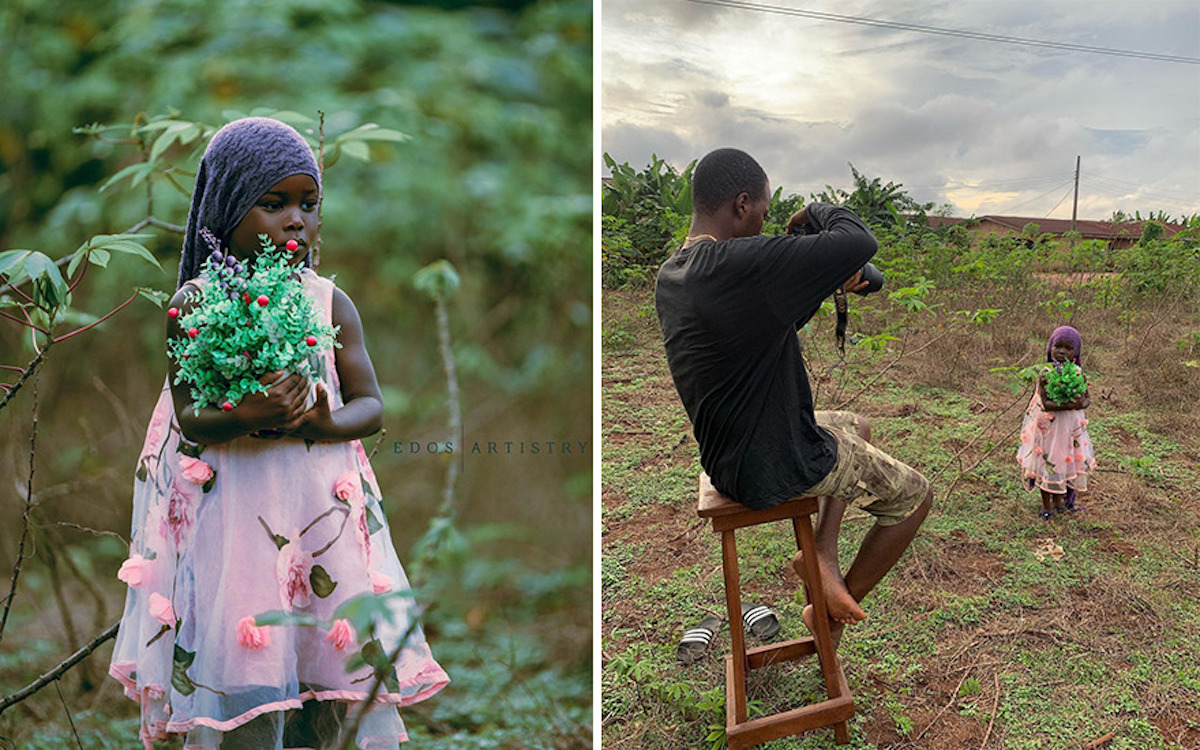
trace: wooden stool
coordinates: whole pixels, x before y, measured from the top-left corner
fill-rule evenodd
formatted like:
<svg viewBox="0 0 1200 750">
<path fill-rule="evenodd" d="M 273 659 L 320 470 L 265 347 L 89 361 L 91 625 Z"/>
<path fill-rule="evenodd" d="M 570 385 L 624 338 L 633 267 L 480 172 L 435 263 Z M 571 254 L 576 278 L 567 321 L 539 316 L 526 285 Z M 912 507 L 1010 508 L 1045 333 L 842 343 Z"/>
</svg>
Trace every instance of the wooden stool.
<svg viewBox="0 0 1200 750">
<path fill-rule="evenodd" d="M 837 744 L 847 744 L 849 740 L 847 721 L 856 711 L 831 639 L 816 544 L 810 517 L 819 511 L 816 497 L 794 498 L 767 510 L 755 511 L 723 495 L 713 487 L 707 473 L 701 473 L 698 514 L 702 518 L 711 518 L 714 532 L 721 533 L 723 573 L 733 651 L 726 656 L 726 734 L 730 750 L 737 750 L 833 724 Z M 803 552 L 807 581 L 806 594 L 815 614 L 815 636 L 747 649 L 742 618 L 739 575 L 735 536 L 736 529 L 791 518 L 798 549 Z M 814 654 L 818 656 L 828 699 L 807 706 L 748 720 L 746 690 L 748 671 L 775 663 L 798 660 Z"/>
</svg>

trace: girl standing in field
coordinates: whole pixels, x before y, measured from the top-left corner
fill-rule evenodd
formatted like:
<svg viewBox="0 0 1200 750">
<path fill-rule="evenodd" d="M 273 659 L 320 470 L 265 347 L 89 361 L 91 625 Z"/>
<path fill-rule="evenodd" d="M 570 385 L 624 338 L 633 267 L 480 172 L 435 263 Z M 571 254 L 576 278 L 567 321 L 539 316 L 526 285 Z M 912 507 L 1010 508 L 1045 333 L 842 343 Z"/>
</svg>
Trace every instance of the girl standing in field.
<svg viewBox="0 0 1200 750">
<path fill-rule="evenodd" d="M 1079 367 L 1081 360 L 1081 337 L 1074 327 L 1061 326 L 1052 333 L 1047 345 L 1046 358 L 1053 366 L 1044 368 L 1039 375 L 1037 389 L 1032 397 L 1023 422 L 1017 460 L 1023 471 L 1023 482 L 1028 490 L 1039 489 L 1042 500 L 1041 519 L 1049 521 L 1055 511 L 1062 513 L 1075 510 L 1076 492 L 1086 492 L 1088 475 L 1094 471 L 1095 461 L 1084 410 L 1090 403 L 1085 380 L 1069 364 Z M 1074 377 L 1078 383 L 1073 389 L 1069 380 Z"/>
<path fill-rule="evenodd" d="M 309 244 L 316 239 L 320 176 L 312 151 L 300 133 L 273 119 L 247 118 L 225 125 L 210 141 L 198 170 L 182 252 L 178 285 L 167 321 L 168 340 L 186 336 L 176 319 L 189 311 L 205 256 L 201 235 L 218 238 L 223 252 L 244 262 L 260 253 L 259 234 L 287 249 L 322 323 L 340 327 L 340 348 L 321 352 L 314 385 L 298 374 L 268 373 L 261 381 L 269 391 L 247 395 L 236 407 L 193 409 L 187 383 L 175 382 L 175 362 L 155 408 L 136 470 L 131 554 L 118 575 L 130 587 L 109 671 L 141 707 L 144 746 L 183 734 L 186 748 L 322 748 L 340 740 L 348 704 L 365 699 L 377 678 L 381 684 L 374 706 L 360 721 L 355 747 L 394 748 L 407 737 L 396 707 L 429 698 L 449 681 L 424 640 L 379 500 L 381 493 L 360 440 L 382 427 L 382 401 L 357 310 L 348 296 L 310 268 Z M 356 633 L 349 619 L 334 617 L 339 605 L 359 594 L 382 595 L 394 618 L 377 621 L 373 633 Z M 279 621 L 308 623 L 259 625 L 255 617 L 271 611 L 287 613 Z M 387 660 L 401 646 L 393 665 Z"/>
</svg>

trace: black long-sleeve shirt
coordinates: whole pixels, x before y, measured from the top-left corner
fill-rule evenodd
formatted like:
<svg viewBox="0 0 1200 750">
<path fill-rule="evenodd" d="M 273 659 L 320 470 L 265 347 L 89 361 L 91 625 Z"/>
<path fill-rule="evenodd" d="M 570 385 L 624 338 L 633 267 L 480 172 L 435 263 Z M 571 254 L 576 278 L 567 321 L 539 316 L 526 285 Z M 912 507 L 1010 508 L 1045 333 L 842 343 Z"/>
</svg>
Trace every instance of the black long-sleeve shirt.
<svg viewBox="0 0 1200 750">
<path fill-rule="evenodd" d="M 717 242 L 704 240 L 672 254 L 657 275 L 656 306 L 671 373 L 700 447 L 701 463 L 719 491 L 750 507 L 758 510 L 776 505 L 814 486 L 831 470 L 836 459 L 836 442 L 815 423 L 811 391 L 803 363 L 796 331 L 814 315 L 822 302 L 876 254 L 877 242 L 867 226 L 849 210 L 817 202 L 807 207 L 809 223 L 817 232 L 802 236 L 746 237 Z"/>
</svg>

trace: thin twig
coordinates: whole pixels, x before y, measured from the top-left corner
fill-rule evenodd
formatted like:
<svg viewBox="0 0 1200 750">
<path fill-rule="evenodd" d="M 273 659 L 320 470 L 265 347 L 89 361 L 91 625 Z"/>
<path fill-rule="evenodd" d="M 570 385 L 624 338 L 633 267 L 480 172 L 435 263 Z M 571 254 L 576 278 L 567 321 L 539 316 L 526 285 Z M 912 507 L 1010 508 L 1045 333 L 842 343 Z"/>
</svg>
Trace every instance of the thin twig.
<svg viewBox="0 0 1200 750">
<path fill-rule="evenodd" d="M 1018 395 L 1017 399 L 1012 402 L 1002 410 L 996 414 L 992 421 L 981 430 L 979 434 L 947 461 L 935 472 L 929 476 L 930 483 L 939 476 L 954 460 L 959 458 L 962 454 L 972 446 L 991 429 L 994 424 L 1014 406 L 1024 400 L 1025 396 L 1025 391 Z"/>
<path fill-rule="evenodd" d="M 958 699 L 959 691 L 967 678 L 971 667 L 968 667 L 967 672 L 965 672 L 951 693 L 950 699 L 937 714 L 915 738 L 911 742 L 915 743 L 921 739 L 926 733 Z"/>
<path fill-rule="evenodd" d="M 400 641 L 393 652 L 389 655 L 387 669 L 375 668 L 373 684 L 366 697 L 360 702 L 349 723 L 343 730 L 338 750 L 349 750 L 356 745 L 356 737 L 359 726 L 363 718 L 372 708 L 389 670 L 394 673 L 394 666 L 419 622 L 420 612 L 411 618 L 409 625 Z"/>
<path fill-rule="evenodd" d="M 462 418 L 455 358 L 452 350 L 447 310 L 444 295 L 438 294 L 436 301 L 436 313 L 440 352 L 447 381 L 447 394 L 449 410 L 449 422 L 448 426 L 451 439 L 458 436 L 462 427 Z M 446 482 L 444 489 L 442 506 L 439 510 L 440 515 L 449 515 L 453 505 L 454 489 L 458 474 L 458 462 L 452 460 L 448 463 Z"/>
<path fill-rule="evenodd" d="M 40 376 L 34 378 L 30 446 L 29 471 L 27 476 L 25 502 L 22 518 L 22 531 L 18 548 L 18 552 L 10 582 L 10 591 L 5 600 L 3 612 L 0 616 L 0 641 L 2 641 L 4 632 L 17 589 L 18 582 L 25 553 L 25 544 L 29 535 L 30 525 L 29 515 L 33 506 L 33 493 L 32 488 L 35 468 L 36 442 L 38 423 L 38 384 Z"/>
<path fill-rule="evenodd" d="M 982 742 L 979 749 L 981 750 L 985 747 L 990 736 L 993 726 L 998 706 L 1000 691 L 998 677 L 998 672 L 994 674 L 995 696 L 993 707 L 990 720 Z"/>
<path fill-rule="evenodd" d="M 39 691 L 51 682 L 57 680 L 70 669 L 85 658 L 101 645 L 116 636 L 120 622 L 113 624 L 106 630 L 95 637 L 91 642 L 84 646 L 54 668 L 44 674 L 36 680 L 20 690 L 0 700 L 0 715 L 8 708 L 24 700 Z"/>
<path fill-rule="evenodd" d="M 27 366 L 18 380 L 10 386 L 3 400 L 0 400 L 0 411 L 4 408 L 12 398 L 21 388 L 29 377 L 35 373 L 44 359 L 46 353 L 50 347 L 51 341 L 43 348 Z"/>
<path fill-rule="evenodd" d="M 65 698 L 62 693 L 60 685 L 57 680 L 55 683 L 55 688 L 61 703 L 67 715 L 68 721 L 78 747 L 82 750 L 82 744 L 73 721 L 73 717 L 69 708 L 66 703 Z"/>
<path fill-rule="evenodd" d="M 924 344 L 910 352 L 902 351 L 895 359 L 881 370 L 858 391 L 850 397 L 835 407 L 835 410 L 841 410 L 845 408 L 865 392 L 884 374 L 906 356 L 918 353 L 957 329 L 953 327 L 948 327 L 943 332 Z"/>
<path fill-rule="evenodd" d="M 959 479 L 968 474 L 977 467 L 998 448 L 1008 444 L 1009 439 L 1020 430 L 1022 425 L 1020 423 L 991 448 L 980 457 L 977 461 L 964 471 L 960 471 L 951 484 L 943 498 L 943 502 L 949 498 Z"/>
<path fill-rule="evenodd" d="M 117 307 L 101 318 L 89 324 L 49 340 L 54 343 L 60 342 L 92 328 L 102 323 L 130 304 L 138 297 L 139 293 L 135 291 L 127 300 Z"/>
</svg>

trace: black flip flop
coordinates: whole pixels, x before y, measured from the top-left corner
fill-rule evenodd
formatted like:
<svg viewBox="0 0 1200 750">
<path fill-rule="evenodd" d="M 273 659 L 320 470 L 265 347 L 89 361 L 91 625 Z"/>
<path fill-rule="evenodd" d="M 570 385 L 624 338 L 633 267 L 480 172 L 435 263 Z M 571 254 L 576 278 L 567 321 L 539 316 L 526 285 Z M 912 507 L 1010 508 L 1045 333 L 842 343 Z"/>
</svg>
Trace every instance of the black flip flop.
<svg viewBox="0 0 1200 750">
<path fill-rule="evenodd" d="M 780 630 L 781 626 L 774 612 L 764 605 L 751 605 L 742 603 L 742 618 L 745 629 L 760 640 L 768 640 L 774 637 Z"/>
<path fill-rule="evenodd" d="M 709 616 L 700 621 L 695 627 L 685 632 L 677 647 L 676 654 L 678 660 L 685 665 L 695 664 L 706 655 L 713 639 L 722 622 L 718 617 Z"/>
</svg>

